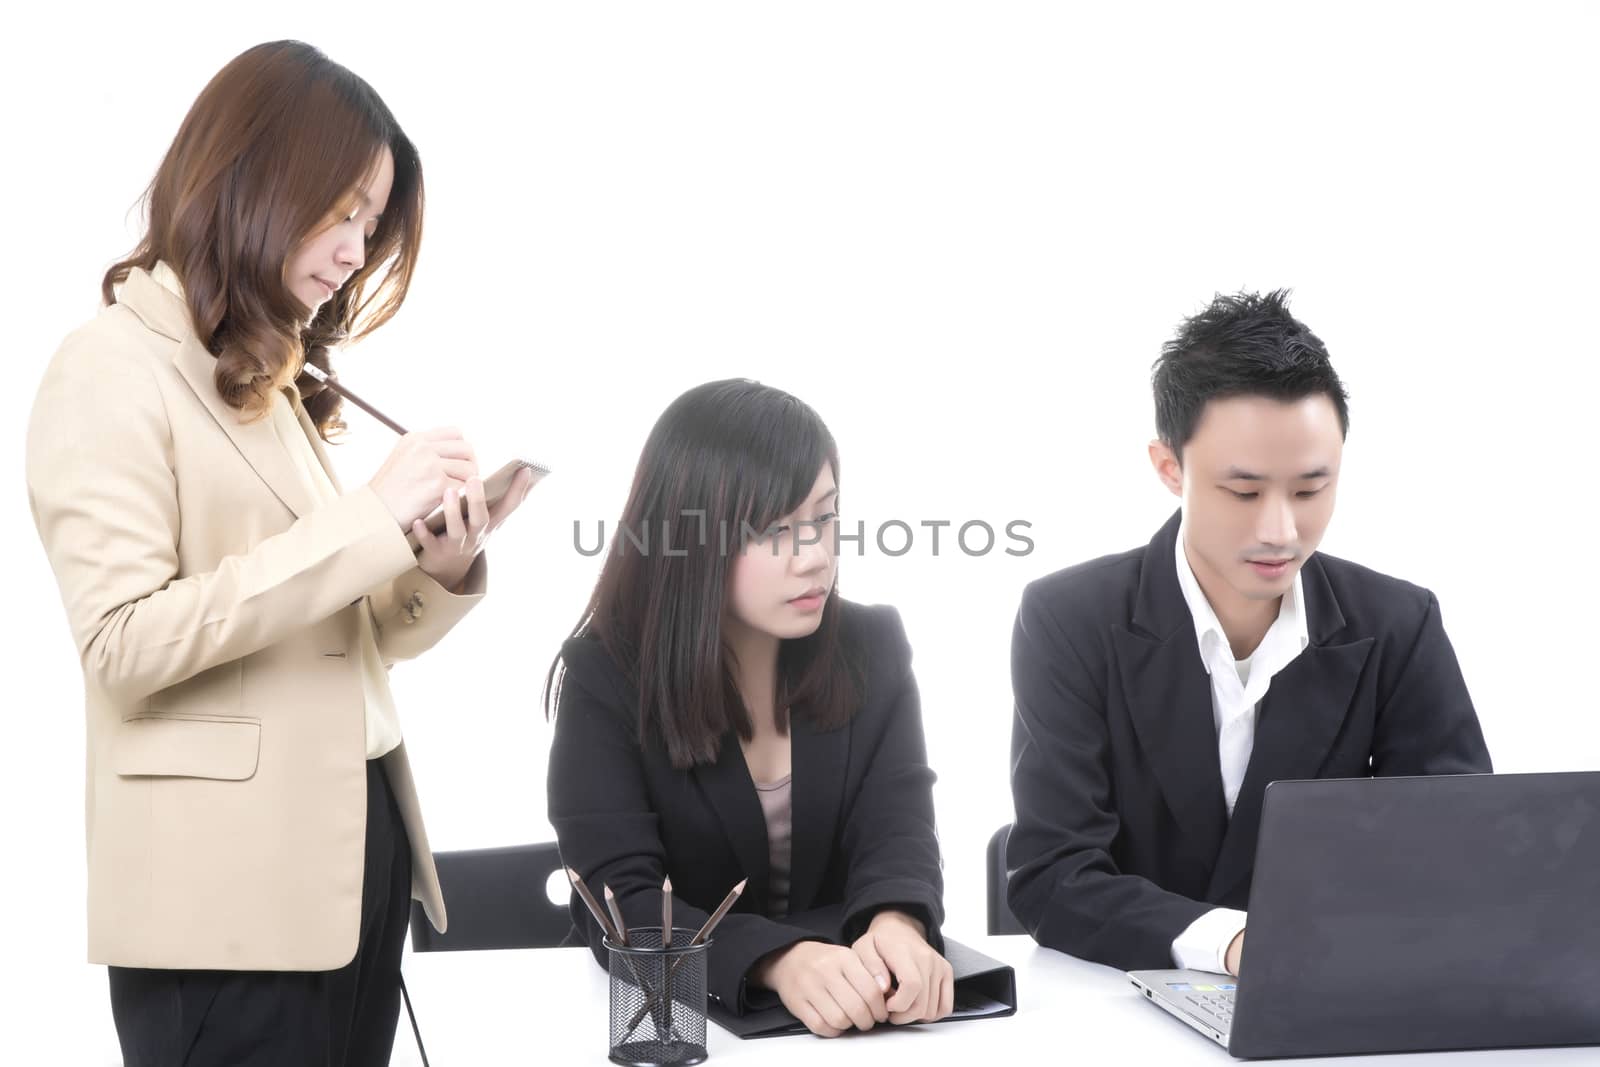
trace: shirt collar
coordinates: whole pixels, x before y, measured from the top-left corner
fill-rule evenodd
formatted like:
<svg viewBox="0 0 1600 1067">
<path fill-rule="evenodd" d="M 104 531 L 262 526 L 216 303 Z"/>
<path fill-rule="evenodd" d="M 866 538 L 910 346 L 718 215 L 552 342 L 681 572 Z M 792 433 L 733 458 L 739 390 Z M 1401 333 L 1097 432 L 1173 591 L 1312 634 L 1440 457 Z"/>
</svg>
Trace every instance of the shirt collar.
<svg viewBox="0 0 1600 1067">
<path fill-rule="evenodd" d="M 1185 553 L 1186 522 L 1180 522 L 1175 549 L 1175 564 L 1180 587 L 1193 620 L 1200 656 L 1208 675 L 1211 671 L 1210 647 L 1223 648 L 1230 660 L 1234 659 L 1221 624 L 1199 584 Z M 1308 625 L 1305 610 L 1302 574 L 1297 571 L 1290 588 L 1281 598 L 1278 616 L 1257 648 L 1257 652 L 1285 640 L 1290 659 L 1309 645 Z"/>
</svg>

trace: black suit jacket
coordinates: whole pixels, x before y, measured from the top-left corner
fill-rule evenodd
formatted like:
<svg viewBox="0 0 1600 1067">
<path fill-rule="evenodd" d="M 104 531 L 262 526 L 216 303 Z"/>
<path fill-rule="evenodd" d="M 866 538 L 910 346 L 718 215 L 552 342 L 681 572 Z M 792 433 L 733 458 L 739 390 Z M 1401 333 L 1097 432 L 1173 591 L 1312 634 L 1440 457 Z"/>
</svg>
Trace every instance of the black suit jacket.
<svg viewBox="0 0 1600 1067">
<path fill-rule="evenodd" d="M 1181 512 L 1173 516 L 1146 547 L 1067 568 L 1028 585 L 1014 626 L 1012 780 L 1016 817 L 1007 848 L 1009 905 L 1040 944 L 1123 969 L 1170 968 L 1172 943 L 1194 920 L 1214 906 L 1247 907 L 1264 789 L 1271 780 L 1489 772 L 1491 760 L 1433 594 L 1424 589 L 1318 552 L 1305 561 L 1302 572 L 1309 646 L 1274 678 L 1261 704 L 1250 762 L 1230 821 L 1224 799 L 1209 679 L 1198 650 L 1196 630 L 1178 581 L 1174 554 Z"/>
<path fill-rule="evenodd" d="M 674 770 L 658 737 L 638 738 L 637 690 L 596 639 L 568 639 L 548 777 L 549 813 L 564 861 L 579 872 L 598 899 L 609 884 L 630 927 L 660 927 L 663 876 L 672 878 L 674 927 L 698 927 L 741 878 L 750 882 L 733 909 L 716 928 L 708 958 L 708 993 L 738 1012 L 778 1003 L 770 992 L 746 988 L 747 971 L 765 954 L 802 940 L 854 941 L 877 911 L 894 906 L 922 919 L 936 948 L 942 951 L 942 872 L 918 694 L 910 664 L 910 649 L 897 613 L 890 607 L 865 607 L 840 600 L 841 639 L 864 673 L 863 700 L 845 727 L 819 732 L 798 709 L 791 717 L 792 825 L 789 917 L 767 919 L 769 882 L 768 840 L 763 812 L 734 731 L 723 737 L 716 764 Z M 607 963 L 600 929 L 574 894 L 571 906 L 574 922 L 603 966 Z"/>
</svg>

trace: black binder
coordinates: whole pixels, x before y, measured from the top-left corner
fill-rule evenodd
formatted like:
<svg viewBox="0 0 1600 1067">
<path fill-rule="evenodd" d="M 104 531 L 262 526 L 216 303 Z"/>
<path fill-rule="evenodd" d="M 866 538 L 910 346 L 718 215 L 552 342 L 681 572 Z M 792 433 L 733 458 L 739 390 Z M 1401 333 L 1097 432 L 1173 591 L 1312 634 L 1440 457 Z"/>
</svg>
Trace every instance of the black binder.
<svg viewBox="0 0 1600 1067">
<path fill-rule="evenodd" d="M 953 940 L 945 938 L 945 957 L 952 964 L 955 980 L 954 1011 L 940 1022 L 1009 1016 L 1016 1012 L 1016 986 L 1014 968 Z M 806 1027 L 784 1008 L 780 1006 L 737 1014 L 713 998 L 708 1001 L 708 1018 L 720 1027 L 741 1038 L 771 1037 L 809 1032 Z"/>
</svg>

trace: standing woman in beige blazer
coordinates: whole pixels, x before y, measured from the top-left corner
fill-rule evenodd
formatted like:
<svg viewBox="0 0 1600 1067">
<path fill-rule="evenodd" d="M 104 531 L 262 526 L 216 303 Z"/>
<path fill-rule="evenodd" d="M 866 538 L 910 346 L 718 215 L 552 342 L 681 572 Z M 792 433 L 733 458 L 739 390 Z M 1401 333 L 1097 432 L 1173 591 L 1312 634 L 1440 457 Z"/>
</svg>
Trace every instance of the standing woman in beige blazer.
<svg viewBox="0 0 1600 1067">
<path fill-rule="evenodd" d="M 416 265 L 424 187 L 417 152 L 379 96 L 361 79 L 303 43 L 277 42 L 248 49 L 217 74 L 192 105 L 147 194 L 148 230 L 138 248 L 104 276 L 105 309 L 65 339 L 40 384 L 26 441 L 29 500 L 80 654 L 86 694 L 89 960 L 109 965 L 112 1009 L 127 1064 L 387 1064 L 399 1012 L 399 962 L 413 893 L 441 931 L 446 919 L 385 668 L 430 649 L 484 594 L 483 542 L 527 493 L 527 478 L 490 512 L 470 445 L 453 429 L 407 434 L 366 486 L 341 488 L 322 442 L 341 427 L 339 397 L 301 373 L 306 361 L 329 371 L 330 351 L 379 327 L 399 308 Z M 420 520 L 442 503 L 452 517 L 444 536 L 432 537 Z"/>
</svg>

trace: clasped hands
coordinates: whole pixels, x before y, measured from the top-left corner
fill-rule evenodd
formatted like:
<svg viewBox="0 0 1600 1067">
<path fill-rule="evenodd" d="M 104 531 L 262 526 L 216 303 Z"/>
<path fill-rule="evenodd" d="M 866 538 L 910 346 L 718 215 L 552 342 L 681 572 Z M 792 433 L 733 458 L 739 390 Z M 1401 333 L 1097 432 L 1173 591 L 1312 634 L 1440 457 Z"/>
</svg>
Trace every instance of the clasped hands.
<svg viewBox="0 0 1600 1067">
<path fill-rule="evenodd" d="M 851 1029 L 868 1030 L 881 1023 L 935 1022 L 953 1011 L 954 981 L 952 966 L 927 942 L 923 923 L 902 911 L 886 910 L 875 914 L 866 932 L 849 947 L 814 941 L 800 942 L 764 956 L 751 971 L 751 980 L 776 992 L 787 1010 L 818 1036 L 835 1037 Z"/>
</svg>

